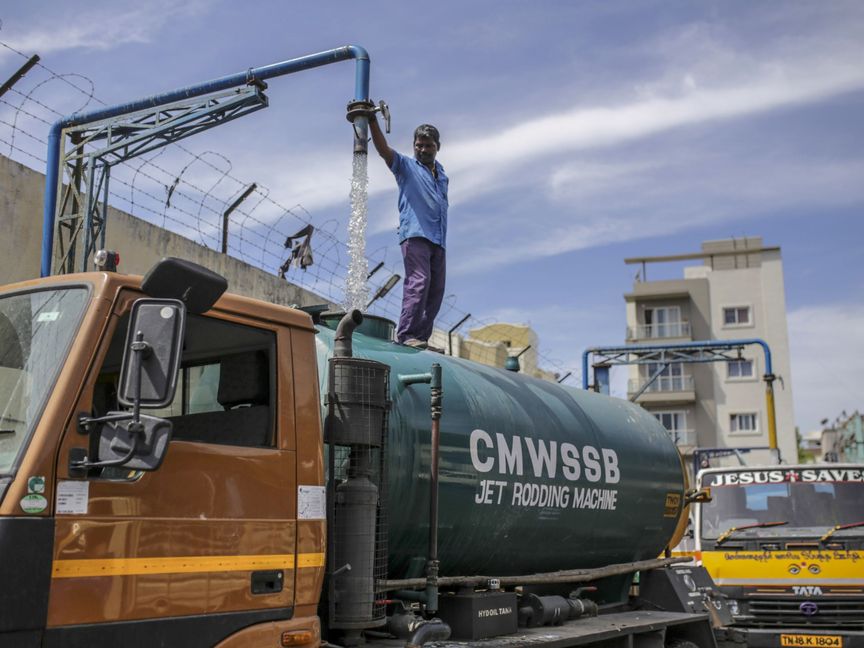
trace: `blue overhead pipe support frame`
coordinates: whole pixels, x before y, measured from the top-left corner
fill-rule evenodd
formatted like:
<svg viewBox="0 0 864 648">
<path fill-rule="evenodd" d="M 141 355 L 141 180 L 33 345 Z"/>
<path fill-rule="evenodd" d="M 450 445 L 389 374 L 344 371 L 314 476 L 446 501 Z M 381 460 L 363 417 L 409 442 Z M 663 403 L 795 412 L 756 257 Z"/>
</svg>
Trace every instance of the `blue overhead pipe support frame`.
<svg viewBox="0 0 864 648">
<path fill-rule="evenodd" d="M 360 46 L 348 45 L 342 47 L 232 74 L 203 83 L 186 87 L 135 101 L 62 118 L 53 124 L 49 132 L 46 172 L 46 184 L 43 217 L 43 235 L 41 265 L 41 277 L 49 276 L 51 272 L 56 207 L 60 176 L 59 161 L 61 156 L 62 136 L 63 129 L 106 119 L 133 112 L 229 89 L 268 79 L 351 59 L 356 59 L 354 101 L 369 101 L 370 58 L 367 51 Z M 355 120 L 355 131 L 357 139 L 368 137 L 368 120 L 363 117 Z"/>
<path fill-rule="evenodd" d="M 583 389 L 589 389 L 588 361 L 590 354 L 595 352 L 610 353 L 646 353 L 670 350 L 709 349 L 733 349 L 740 346 L 757 345 L 762 347 L 765 358 L 765 373 L 774 375 L 770 348 L 765 341 L 757 338 L 749 339 L 721 340 L 700 341 L 654 345 L 628 345 L 617 347 L 598 347 L 586 349 L 582 356 L 582 375 Z"/>
<path fill-rule="evenodd" d="M 697 351 L 701 349 L 712 350 L 726 350 L 751 345 L 757 345 L 761 347 L 764 353 L 765 363 L 765 373 L 762 377 L 766 384 L 766 404 L 768 423 L 768 432 L 769 448 L 777 449 L 776 417 L 773 387 L 773 383 L 776 378 L 774 374 L 770 348 L 764 340 L 756 338 L 747 339 L 699 341 L 658 345 L 629 345 L 618 347 L 599 347 L 586 349 L 582 356 L 582 385 L 585 390 L 589 389 L 588 367 L 589 355 L 596 352 L 606 354 L 628 354 L 632 353 L 647 354 L 666 351 L 687 350 Z M 708 362 L 720 360 L 719 358 L 700 360 L 689 360 L 689 362 Z M 620 362 L 616 364 L 634 364 L 634 362 Z M 608 374 L 604 377 L 608 384 Z M 688 361 L 682 359 L 678 361 Z"/>
</svg>

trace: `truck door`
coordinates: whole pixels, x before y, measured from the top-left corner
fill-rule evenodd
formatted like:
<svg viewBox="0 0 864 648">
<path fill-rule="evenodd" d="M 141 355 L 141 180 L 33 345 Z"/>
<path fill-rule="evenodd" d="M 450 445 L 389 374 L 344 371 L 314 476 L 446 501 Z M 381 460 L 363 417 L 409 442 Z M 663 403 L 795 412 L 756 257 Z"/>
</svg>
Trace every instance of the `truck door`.
<svg viewBox="0 0 864 648">
<path fill-rule="evenodd" d="M 290 335 L 286 328 L 223 311 L 211 316 L 189 315 L 176 397 L 170 407 L 145 413 L 170 419 L 174 432 L 163 464 L 152 473 L 115 468 L 94 469 L 84 478 L 69 475 L 69 450 L 88 446 L 88 437 L 80 433 L 74 421 L 64 433 L 59 455 L 55 538 L 47 636 L 49 645 L 211 646 L 241 628 L 266 621 L 292 618 L 296 553 L 296 471 L 291 374 L 277 375 L 277 357 L 284 352 L 290 359 Z M 117 409 L 116 390 L 128 318 L 124 314 L 135 295 L 128 291 L 109 324 L 103 347 L 98 351 L 78 403 L 78 412 L 99 416 Z"/>
</svg>

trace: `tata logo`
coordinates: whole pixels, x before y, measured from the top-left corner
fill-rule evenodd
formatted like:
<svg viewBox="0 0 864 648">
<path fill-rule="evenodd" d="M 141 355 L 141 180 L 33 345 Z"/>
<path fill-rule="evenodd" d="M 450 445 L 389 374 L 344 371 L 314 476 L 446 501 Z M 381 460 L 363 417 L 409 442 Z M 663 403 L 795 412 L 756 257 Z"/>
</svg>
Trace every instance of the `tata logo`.
<svg viewBox="0 0 864 648">
<path fill-rule="evenodd" d="M 822 596 L 823 594 L 821 587 L 817 586 L 792 586 L 793 591 L 795 595 L 804 596 Z M 803 604 L 802 606 L 802 612 L 803 610 Z"/>
<path fill-rule="evenodd" d="M 818 607 L 816 603 L 811 601 L 806 601 L 800 604 L 799 608 L 803 615 L 808 617 L 816 615 L 818 611 Z"/>
</svg>

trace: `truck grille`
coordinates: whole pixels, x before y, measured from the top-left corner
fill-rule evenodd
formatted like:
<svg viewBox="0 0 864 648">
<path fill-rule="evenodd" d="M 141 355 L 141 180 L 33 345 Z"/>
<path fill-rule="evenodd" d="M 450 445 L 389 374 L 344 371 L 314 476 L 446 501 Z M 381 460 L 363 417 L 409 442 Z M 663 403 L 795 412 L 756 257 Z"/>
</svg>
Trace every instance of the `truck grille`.
<svg viewBox="0 0 864 648">
<path fill-rule="evenodd" d="M 864 601 L 857 599 L 836 600 L 812 599 L 748 599 L 749 613 L 735 618 L 735 624 L 756 627 L 838 628 L 864 630 Z M 801 606 L 806 602 L 816 604 L 815 614 L 805 615 Z"/>
</svg>

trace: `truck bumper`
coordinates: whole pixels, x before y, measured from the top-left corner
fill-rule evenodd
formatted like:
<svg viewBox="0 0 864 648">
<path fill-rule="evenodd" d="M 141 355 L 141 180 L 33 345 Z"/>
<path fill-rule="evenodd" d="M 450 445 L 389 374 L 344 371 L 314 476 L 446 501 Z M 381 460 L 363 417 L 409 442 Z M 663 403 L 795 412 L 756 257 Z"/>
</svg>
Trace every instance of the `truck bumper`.
<svg viewBox="0 0 864 648">
<path fill-rule="evenodd" d="M 860 631 L 838 630 L 794 628 L 773 629 L 727 628 L 717 633 L 718 645 L 728 648 L 733 646 L 751 648 L 864 648 L 864 632 Z M 781 641 L 781 636 L 787 637 L 786 643 Z"/>
</svg>

